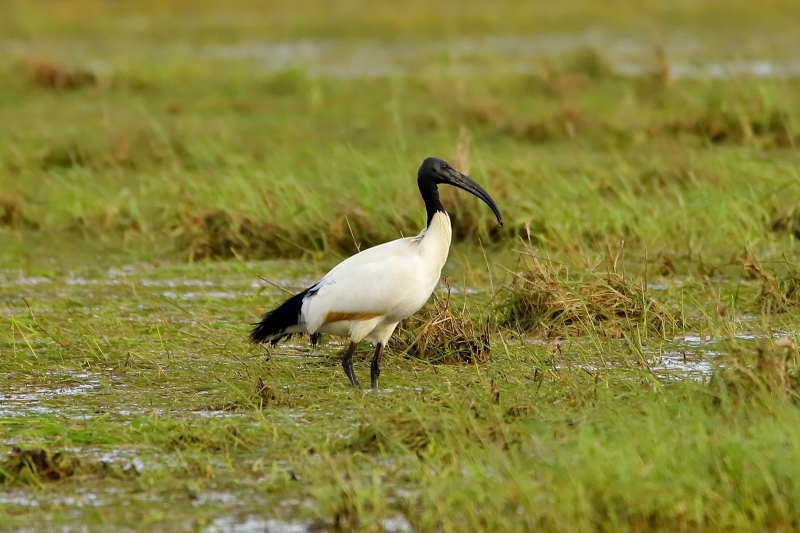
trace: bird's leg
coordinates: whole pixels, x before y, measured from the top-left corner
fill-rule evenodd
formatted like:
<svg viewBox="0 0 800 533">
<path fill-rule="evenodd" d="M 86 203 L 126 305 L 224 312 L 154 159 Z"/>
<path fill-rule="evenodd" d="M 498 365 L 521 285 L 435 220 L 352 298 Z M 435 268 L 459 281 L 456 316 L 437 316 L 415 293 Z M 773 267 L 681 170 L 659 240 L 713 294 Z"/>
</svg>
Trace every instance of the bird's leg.
<svg viewBox="0 0 800 533">
<path fill-rule="evenodd" d="M 355 342 L 351 342 L 347 351 L 342 361 L 342 365 L 345 373 L 354 387 L 361 390 L 361 386 L 354 372 L 352 358 L 357 345 Z"/>
<path fill-rule="evenodd" d="M 380 362 L 382 354 L 383 348 L 384 348 L 383 343 L 378 343 L 376 347 L 374 355 L 371 364 L 371 386 L 373 390 L 378 391 L 378 379 L 380 375 Z"/>
</svg>

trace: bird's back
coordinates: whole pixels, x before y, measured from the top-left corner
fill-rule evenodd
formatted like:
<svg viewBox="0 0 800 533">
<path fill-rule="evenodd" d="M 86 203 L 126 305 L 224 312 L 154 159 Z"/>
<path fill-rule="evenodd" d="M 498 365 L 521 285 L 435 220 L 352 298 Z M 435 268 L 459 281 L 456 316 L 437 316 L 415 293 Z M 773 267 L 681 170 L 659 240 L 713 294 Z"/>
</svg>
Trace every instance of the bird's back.
<svg viewBox="0 0 800 533">
<path fill-rule="evenodd" d="M 315 294 L 304 302 L 302 317 L 308 331 L 313 331 L 335 318 L 352 316 L 363 318 L 381 316 L 387 321 L 399 321 L 418 311 L 429 298 L 440 278 L 450 241 L 449 218 L 443 213 L 447 223 L 446 234 L 439 235 L 429 229 L 418 236 L 388 242 L 363 251 L 347 259 L 332 269 L 314 288 Z"/>
</svg>

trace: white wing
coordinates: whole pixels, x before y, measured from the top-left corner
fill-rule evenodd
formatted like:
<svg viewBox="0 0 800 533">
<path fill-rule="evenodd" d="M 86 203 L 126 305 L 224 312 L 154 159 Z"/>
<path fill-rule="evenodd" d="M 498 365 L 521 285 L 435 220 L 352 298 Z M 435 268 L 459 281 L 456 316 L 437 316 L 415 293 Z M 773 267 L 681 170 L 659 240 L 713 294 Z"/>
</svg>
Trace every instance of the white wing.
<svg viewBox="0 0 800 533">
<path fill-rule="evenodd" d="M 326 323 L 345 320 L 365 320 L 382 317 L 393 322 L 401 320 L 417 311 L 428 300 L 440 277 L 441 265 L 433 265 L 423 257 L 419 236 L 392 241 L 366 250 L 347 259 L 335 267 L 311 290 L 316 292 L 304 301 L 301 319 L 310 333 Z"/>
</svg>

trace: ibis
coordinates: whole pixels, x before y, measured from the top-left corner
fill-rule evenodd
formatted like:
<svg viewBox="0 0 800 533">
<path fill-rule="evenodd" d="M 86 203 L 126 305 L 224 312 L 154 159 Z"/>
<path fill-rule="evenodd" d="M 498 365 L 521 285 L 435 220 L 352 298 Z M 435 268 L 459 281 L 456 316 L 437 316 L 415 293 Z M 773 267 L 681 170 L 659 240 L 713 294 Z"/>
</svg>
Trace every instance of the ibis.
<svg viewBox="0 0 800 533">
<path fill-rule="evenodd" d="M 310 334 L 313 345 L 322 333 L 349 338 L 350 342 L 342 361 L 343 369 L 353 387 L 361 388 L 353 368 L 353 355 L 358 343 L 365 339 L 376 345 L 371 364 L 371 387 L 377 391 L 382 352 L 399 322 L 417 312 L 429 299 L 441 277 L 441 271 L 448 256 L 452 232 L 450 219 L 439 198 L 438 185 L 451 185 L 475 195 L 490 207 L 502 227 L 503 222 L 501 214 L 493 199 L 483 188 L 442 159 L 431 157 L 424 160 L 418 171 L 417 184 L 427 212 L 427 225 L 419 235 L 395 240 L 361 251 L 338 264 L 317 283 L 290 298 L 273 310 L 265 313 L 250 333 L 250 340 L 255 344 L 268 343 L 273 345 L 296 334 Z"/>
</svg>

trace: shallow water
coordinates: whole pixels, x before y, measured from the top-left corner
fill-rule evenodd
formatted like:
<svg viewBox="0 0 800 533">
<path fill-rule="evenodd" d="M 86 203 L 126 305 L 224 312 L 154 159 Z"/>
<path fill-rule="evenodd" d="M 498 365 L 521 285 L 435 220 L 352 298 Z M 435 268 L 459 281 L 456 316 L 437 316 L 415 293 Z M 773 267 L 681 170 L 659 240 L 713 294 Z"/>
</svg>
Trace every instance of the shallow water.
<svg viewBox="0 0 800 533">
<path fill-rule="evenodd" d="M 696 33 L 678 28 L 654 42 L 651 35 L 617 34 L 597 29 L 575 33 L 543 33 L 528 35 L 488 35 L 436 40 L 396 41 L 312 39 L 276 42 L 258 41 L 196 46 L 162 44 L 155 50 L 139 43 L 132 53 L 129 46 L 123 52 L 183 61 L 208 62 L 246 61 L 265 71 L 281 71 L 292 68 L 301 68 L 313 76 L 352 78 L 382 78 L 413 75 L 435 66 L 450 68 L 460 77 L 482 76 L 500 70 L 521 74 L 537 72 L 539 59 L 558 57 L 586 47 L 598 50 L 618 73 L 625 76 L 643 76 L 652 71 L 656 46 L 664 50 L 670 62 L 671 73 L 674 78 L 712 78 L 747 76 L 769 78 L 791 78 L 800 76 L 800 57 L 797 52 L 800 41 L 800 33 L 761 34 L 747 37 Z M 49 49 L 71 50 L 77 55 L 92 55 L 82 42 L 0 41 L 0 51 L 10 56 L 26 57 L 43 53 Z M 101 58 L 94 58 L 93 63 L 101 70 L 109 68 Z M 715 53 L 729 50 L 731 57 L 714 57 Z M 730 47 L 731 40 L 737 44 L 735 51 Z"/>
<path fill-rule="evenodd" d="M 48 358 L 65 346 L 53 332 L 65 328 L 79 331 L 81 320 L 91 323 L 94 317 L 125 323 L 122 335 L 130 336 L 132 331 L 157 329 L 162 326 L 175 329 L 170 335 L 186 335 L 177 343 L 200 344 L 196 347 L 186 346 L 187 351 L 202 350 L 194 359 L 166 363 L 186 366 L 192 373 L 213 372 L 216 365 L 224 365 L 227 357 L 239 358 L 249 346 L 239 344 L 224 357 L 209 358 L 209 346 L 204 344 L 202 330 L 212 324 L 230 332 L 228 342 L 243 343 L 245 333 L 240 329 L 253 319 L 239 318 L 243 305 L 261 313 L 266 302 L 281 300 L 284 290 L 291 292 L 307 286 L 313 278 L 296 279 L 274 276 L 270 280 L 275 286 L 266 284 L 257 276 L 264 265 L 251 264 L 234 268 L 195 269 L 125 266 L 102 270 L 55 273 L 49 276 L 25 276 L 13 271 L 0 271 L 0 313 L 10 316 L 27 317 L 32 311 L 40 324 L 62 324 L 43 328 L 33 326 L 19 335 L 0 340 L 0 346 L 14 353 L 17 360 Z M 143 415 L 199 418 L 238 418 L 240 414 L 225 407 L 205 390 L 191 390 L 174 401 L 180 389 L 164 390 L 157 404 L 150 395 L 142 396 L 139 392 L 151 389 L 129 372 L 120 372 L 119 364 L 103 364 L 104 349 L 98 344 L 92 355 L 100 360 L 89 368 L 78 370 L 56 364 L 46 371 L 15 380 L 0 389 L 0 417 L 13 418 L 50 415 L 89 420 L 101 416 L 129 418 Z M 648 365 L 657 376 L 664 378 L 706 380 L 718 364 L 720 337 L 685 335 L 662 344 L 658 349 L 647 352 Z M 590 342 L 578 340 L 568 343 L 529 338 L 524 343 L 551 347 L 558 344 L 576 359 L 566 364 L 594 369 L 625 367 L 630 363 L 626 357 L 616 358 L 614 350 L 625 351 L 623 340 L 610 346 L 611 353 L 601 355 L 602 363 L 585 361 L 596 357 L 596 346 Z M 311 348 L 303 337 L 283 343 L 278 356 L 285 359 L 296 358 L 297 367 L 320 365 L 331 366 L 328 355 L 345 347 L 339 338 L 326 338 L 323 347 Z M 137 357 L 137 364 L 159 368 L 165 355 L 159 345 L 149 341 L 143 345 L 137 338 L 121 339 Z M 761 334 L 746 333 L 747 321 L 757 317 L 739 317 L 741 339 L 754 340 Z M 480 290 L 473 287 L 452 287 L 453 294 L 480 294 Z M 289 418 L 303 418 L 304 412 L 290 412 Z M 196 404 L 205 398 L 207 403 L 199 409 Z M 388 385 L 384 393 L 390 393 L 396 389 Z M 111 349 L 120 351 L 118 340 Z M 653 290 L 667 290 L 670 286 L 665 285 Z M 91 330 L 92 334 L 104 335 L 102 331 Z"/>
</svg>

